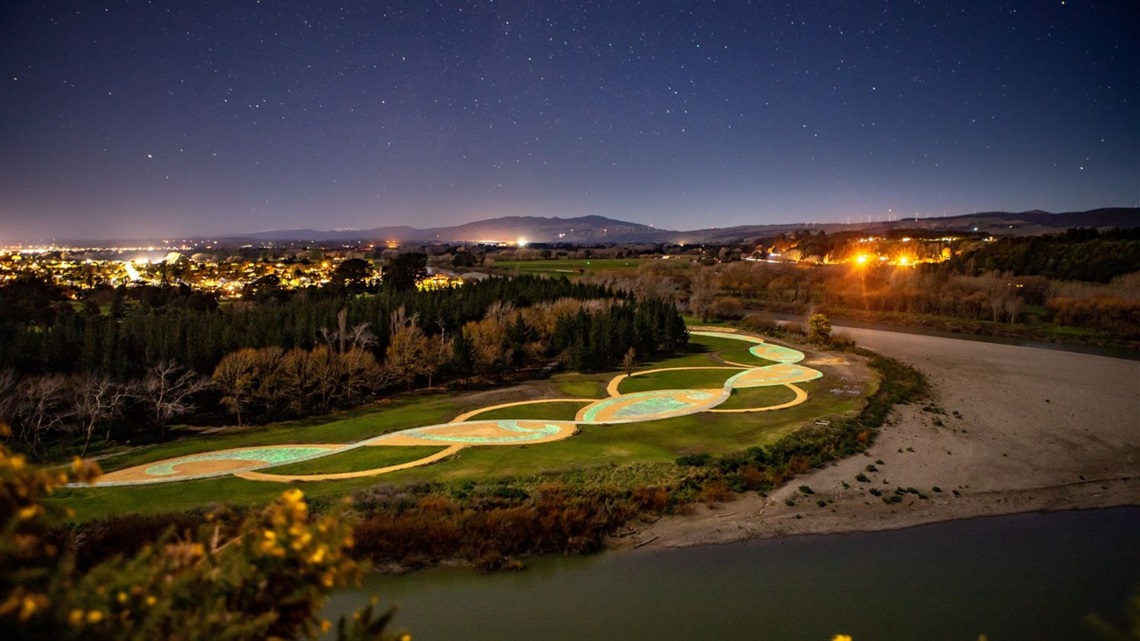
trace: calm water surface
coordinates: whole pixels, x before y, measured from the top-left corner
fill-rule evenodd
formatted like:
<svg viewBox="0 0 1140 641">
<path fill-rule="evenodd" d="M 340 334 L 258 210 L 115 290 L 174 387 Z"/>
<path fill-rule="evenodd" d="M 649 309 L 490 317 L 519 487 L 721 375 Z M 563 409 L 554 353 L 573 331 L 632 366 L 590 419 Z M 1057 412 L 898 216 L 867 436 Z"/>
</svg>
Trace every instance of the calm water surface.
<svg viewBox="0 0 1140 641">
<path fill-rule="evenodd" d="M 1140 506 L 1093 511 L 1019 515 L 962 521 L 888 532 L 802 537 L 675 550 L 652 550 L 530 560 L 524 572 L 480 575 L 468 570 L 430 570 L 399 577 L 372 576 L 361 589 L 336 594 L 327 613 L 337 617 L 378 594 L 383 604 L 398 603 L 397 625 L 412 632 L 415 641 L 468 640 L 589 640 L 618 639 L 689 640 L 830 639 L 838 632 L 854 635 L 855 641 L 927 639 L 975 640 L 983 632 L 992 641 L 1093 639 L 1081 619 L 1093 611 L 1118 622 L 1129 595 L 1140 585 Z"/>
</svg>

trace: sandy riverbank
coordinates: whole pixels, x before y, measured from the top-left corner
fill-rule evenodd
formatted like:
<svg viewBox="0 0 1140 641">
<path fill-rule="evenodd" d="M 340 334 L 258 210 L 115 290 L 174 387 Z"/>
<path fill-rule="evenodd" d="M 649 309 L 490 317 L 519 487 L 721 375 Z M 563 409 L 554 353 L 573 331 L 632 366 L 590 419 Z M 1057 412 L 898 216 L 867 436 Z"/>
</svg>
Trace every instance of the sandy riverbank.
<svg viewBox="0 0 1140 641">
<path fill-rule="evenodd" d="M 838 329 L 860 345 L 911 364 L 925 373 L 934 388 L 930 404 L 944 413 L 934 413 L 915 406 L 897 408 L 869 452 L 802 476 L 764 499 L 753 494 L 710 508 L 700 505 L 692 516 L 666 518 L 640 528 L 637 534 L 613 541 L 614 547 L 673 547 L 790 535 L 882 530 L 972 517 L 1034 511 L 1140 505 L 1140 362 L 1067 352 L 864 329 Z M 925 498 L 907 492 L 901 503 L 888 504 L 870 492 L 873 487 L 890 497 L 897 488 L 916 488 Z M 797 488 L 808 485 L 815 494 L 805 496 Z M 861 472 L 870 482 L 855 480 Z"/>
</svg>

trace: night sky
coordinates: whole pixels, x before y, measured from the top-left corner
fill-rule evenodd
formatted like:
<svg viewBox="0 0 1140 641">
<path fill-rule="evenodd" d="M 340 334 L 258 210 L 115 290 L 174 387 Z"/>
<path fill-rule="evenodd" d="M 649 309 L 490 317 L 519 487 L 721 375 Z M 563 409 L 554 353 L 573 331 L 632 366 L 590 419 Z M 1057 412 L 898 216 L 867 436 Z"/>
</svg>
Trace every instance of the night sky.
<svg viewBox="0 0 1140 641">
<path fill-rule="evenodd" d="M 1139 204 L 1140 179 L 1140 2 L 1115 2 L 715 2 L 441 1 L 368 2 L 236 0 L 31 2 L 3 0 L 0 11 L 0 239 L 157 238 L 292 228 L 366 228 L 391 224 L 441 226 L 506 215 L 573 216 L 596 214 L 673 229 L 753 224 L 961 214 L 982 210 L 1075 210 Z"/>
</svg>

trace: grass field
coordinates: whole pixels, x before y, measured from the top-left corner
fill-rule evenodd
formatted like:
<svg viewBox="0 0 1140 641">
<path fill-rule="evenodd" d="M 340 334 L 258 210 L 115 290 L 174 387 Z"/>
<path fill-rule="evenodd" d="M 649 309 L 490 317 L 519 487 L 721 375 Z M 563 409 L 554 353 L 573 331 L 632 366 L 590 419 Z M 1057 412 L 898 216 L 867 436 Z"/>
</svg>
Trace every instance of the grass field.
<svg viewBox="0 0 1140 641">
<path fill-rule="evenodd" d="M 260 471 L 272 474 L 295 475 L 352 472 L 386 467 L 417 460 L 442 451 L 445 447 L 426 446 L 378 447 L 365 446 L 353 449 L 343 453 L 331 455 L 317 459 L 267 468 Z"/>
<path fill-rule="evenodd" d="M 573 420 L 580 409 L 589 403 L 589 401 L 573 401 L 569 402 L 548 402 L 528 404 L 502 408 L 480 413 L 467 420 L 523 419 Z"/>
<path fill-rule="evenodd" d="M 447 422 L 458 413 L 455 403 L 446 395 L 422 395 L 414 394 L 399 397 L 322 418 L 323 423 L 312 420 L 292 422 L 231 432 L 224 431 L 208 434 L 193 434 L 175 441 L 107 457 L 98 462 L 106 472 L 179 456 L 239 447 L 284 444 L 325 444 L 350 443 L 401 429 Z"/>
<path fill-rule="evenodd" d="M 492 480 L 509 476 L 575 472 L 633 464 L 672 463 L 678 456 L 698 452 L 721 454 L 772 442 L 820 417 L 855 413 L 861 408 L 864 396 L 829 394 L 827 379 L 799 385 L 811 395 L 805 403 L 788 409 L 761 413 L 703 413 L 650 422 L 613 425 L 583 425 L 571 439 L 543 444 L 467 448 L 445 461 L 370 478 L 297 483 L 311 499 L 333 501 L 364 487 L 450 480 Z M 331 416 L 233 432 L 194 434 L 170 443 L 134 450 L 100 461 L 105 469 L 112 470 L 183 455 L 235 447 L 295 443 L 349 443 L 405 428 L 449 422 L 463 410 L 479 406 L 464 397 L 484 392 L 412 394 Z M 75 510 L 78 521 L 123 512 L 153 512 L 201 507 L 220 502 L 242 505 L 264 504 L 291 485 L 224 477 L 220 478 L 124 487 L 100 487 L 63 490 L 53 499 Z M 363 447 L 356 450 L 271 469 L 275 473 L 331 473 L 377 468 L 427 456 L 440 448 Z M 621 392 L 636 391 L 625 384 L 648 389 L 718 387 L 739 369 L 675 371 L 635 377 L 622 383 Z M 691 351 L 677 357 L 638 364 L 639 370 L 675 367 L 724 365 L 717 356 L 740 351 L 741 342 L 693 335 Z M 616 373 L 593 374 L 566 373 L 525 385 L 547 386 L 548 392 L 574 398 L 605 398 L 605 385 Z M 582 407 L 584 402 L 551 402 L 497 409 L 475 418 L 568 419 Z M 722 408 L 767 406 L 792 400 L 794 393 L 782 386 L 737 390 Z M 873 380 L 866 385 L 866 394 L 875 389 Z"/>
<path fill-rule="evenodd" d="M 570 373 L 556 376 L 555 379 L 562 396 L 569 398 L 602 398 L 606 396 L 606 387 L 613 374 L 588 374 Z"/>
<path fill-rule="evenodd" d="M 714 408 L 719 410 L 760 408 L 774 406 L 792 401 L 796 396 L 795 392 L 782 385 L 737 389 L 733 390 L 728 400 Z M 796 384 L 806 391 L 806 384 Z"/>
<path fill-rule="evenodd" d="M 618 391 L 623 394 L 655 390 L 680 389 L 718 389 L 723 387 L 725 380 L 745 370 L 738 369 L 720 368 L 695 370 L 691 369 L 656 372 L 638 375 L 623 379 L 618 386 Z"/>
<path fill-rule="evenodd" d="M 260 505 L 267 504 L 290 487 L 301 487 L 309 499 L 339 500 L 356 490 L 375 485 L 376 478 L 286 484 L 252 481 L 231 477 L 136 486 L 98 487 L 83 489 L 64 489 L 56 492 L 51 500 L 72 509 L 76 521 L 84 521 L 115 514 L 132 513 L 150 514 L 159 512 L 206 508 L 223 503 L 237 506 Z"/>
</svg>

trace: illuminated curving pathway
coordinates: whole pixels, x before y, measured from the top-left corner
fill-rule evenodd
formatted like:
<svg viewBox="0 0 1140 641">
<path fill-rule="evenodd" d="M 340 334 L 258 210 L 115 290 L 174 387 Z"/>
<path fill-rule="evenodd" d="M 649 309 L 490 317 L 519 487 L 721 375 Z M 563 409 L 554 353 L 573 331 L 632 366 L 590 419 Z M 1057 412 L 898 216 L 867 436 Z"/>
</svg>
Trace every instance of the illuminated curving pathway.
<svg viewBox="0 0 1140 641">
<path fill-rule="evenodd" d="M 688 367 L 647 370 L 614 377 L 607 386 L 607 399 L 546 399 L 489 406 L 462 414 L 449 423 L 411 428 L 350 444 L 306 444 L 235 448 L 178 457 L 107 473 L 96 482 L 100 486 L 151 484 L 231 475 L 250 480 L 279 482 L 333 480 L 374 476 L 432 463 L 452 456 L 463 448 L 545 443 L 571 437 L 579 426 L 655 421 L 702 412 L 757 412 L 779 410 L 805 402 L 809 395 L 795 384 L 820 378 L 821 372 L 798 364 L 805 356 L 795 349 L 769 344 L 756 337 L 718 329 L 695 328 L 689 334 L 755 343 L 748 353 L 776 364 L 761 366 L 733 363 L 717 367 Z M 320 458 L 362 447 L 405 447 L 409 446 L 444 446 L 442 450 L 417 460 L 368 470 L 339 473 L 303 475 L 273 474 L 272 467 Z M 617 388 L 628 378 L 670 371 L 715 369 L 737 371 L 718 388 L 698 389 L 664 389 L 621 394 Z M 478 420 L 477 415 L 494 410 L 546 402 L 587 402 L 573 420 L 515 419 Z M 740 409 L 715 409 L 729 398 L 733 390 L 765 386 L 785 386 L 796 394 L 792 401 L 770 406 Z"/>
</svg>

